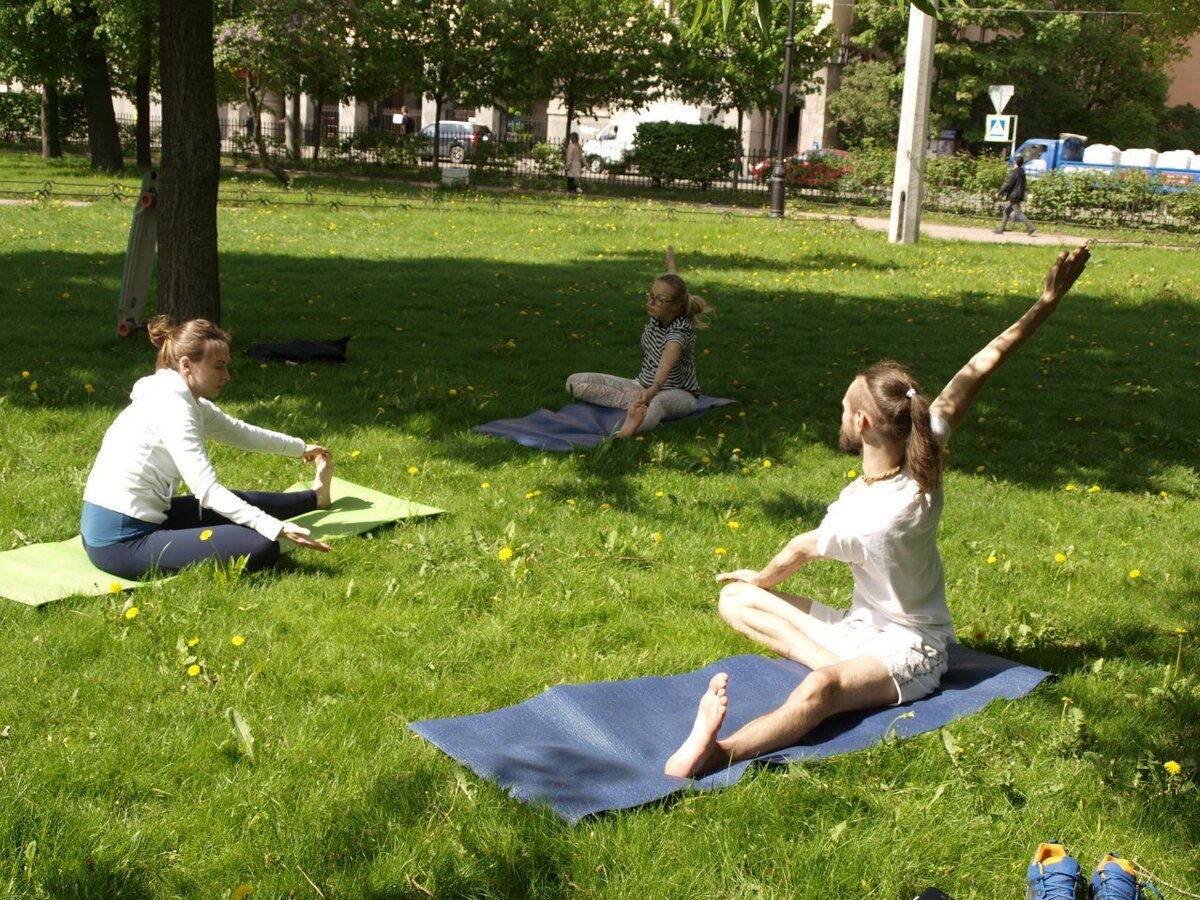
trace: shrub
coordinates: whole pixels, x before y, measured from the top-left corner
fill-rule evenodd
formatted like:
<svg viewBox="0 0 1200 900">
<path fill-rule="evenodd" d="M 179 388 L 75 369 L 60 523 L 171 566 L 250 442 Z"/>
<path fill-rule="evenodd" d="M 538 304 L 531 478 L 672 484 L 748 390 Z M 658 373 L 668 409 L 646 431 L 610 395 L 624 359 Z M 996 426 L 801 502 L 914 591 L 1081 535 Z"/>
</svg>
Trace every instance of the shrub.
<svg viewBox="0 0 1200 900">
<path fill-rule="evenodd" d="M 562 148 L 548 142 L 539 142 L 532 148 L 531 155 L 537 171 L 543 174 L 554 174 L 561 173 L 564 168 L 564 158 Z"/>
<path fill-rule="evenodd" d="M 0 94 L 0 140 L 8 142 L 23 142 L 40 138 L 40 96 L 32 92 Z"/>
<path fill-rule="evenodd" d="M 713 124 L 695 124 L 664 122 L 642 122 L 638 128 L 633 142 L 632 157 L 642 175 L 653 178 L 656 182 L 691 181 L 706 187 L 713 182 L 728 179 L 734 170 L 739 153 L 739 142 L 736 130 Z"/>
</svg>

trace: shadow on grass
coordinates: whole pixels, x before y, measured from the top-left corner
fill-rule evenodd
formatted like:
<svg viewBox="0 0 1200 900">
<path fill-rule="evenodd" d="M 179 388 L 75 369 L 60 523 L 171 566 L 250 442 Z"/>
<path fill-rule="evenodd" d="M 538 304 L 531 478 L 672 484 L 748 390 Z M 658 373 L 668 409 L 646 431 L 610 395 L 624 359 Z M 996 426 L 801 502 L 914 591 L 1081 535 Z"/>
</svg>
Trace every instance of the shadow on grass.
<svg viewBox="0 0 1200 900">
<path fill-rule="evenodd" d="M 644 286 L 662 269 L 661 250 L 550 264 L 519 257 L 501 262 L 468 256 L 378 261 L 227 253 L 223 258 L 225 324 L 235 334 L 235 376 L 222 398 L 237 414 L 266 427 L 338 435 L 381 426 L 427 439 L 439 453 L 467 453 L 491 465 L 537 451 L 467 437 L 471 425 L 567 403 L 563 382 L 571 371 L 637 372 Z M 1063 470 L 1083 470 L 1109 490 L 1142 490 L 1165 470 L 1190 471 L 1200 442 L 1192 419 L 1177 415 L 1195 396 L 1195 363 L 1190 346 L 1146 341 L 1162 321 L 1183 329 L 1195 310 L 1181 299 L 1158 299 L 1152 311 L 1093 296 L 1072 297 L 1086 317 L 1065 310 L 1046 324 L 1031 346 L 993 378 L 974 411 L 956 439 L 950 468 L 985 466 L 991 477 L 1042 488 L 1059 485 Z M 936 302 L 918 294 L 882 299 L 828 294 L 818 289 L 754 290 L 736 283 L 709 285 L 718 310 L 713 328 L 699 333 L 701 381 L 706 393 L 737 398 L 748 416 L 730 421 L 718 409 L 691 426 L 673 425 L 652 437 L 683 452 L 698 430 L 728 429 L 735 440 L 765 454 L 783 453 L 792 434 L 834 435 L 842 391 L 858 369 L 881 357 L 907 361 L 932 393 L 982 344 L 1027 309 L 1028 298 L 995 299 L 979 289 Z M 18 250 L 0 262 L 0 278 L 22 290 L 8 318 L 17 369 L 0 375 L 12 409 L 119 411 L 134 380 L 152 370 L 152 352 L 143 335 L 121 341 L 113 335 L 115 295 L 123 256 Z M 336 337 L 352 333 L 346 366 L 258 364 L 240 356 L 251 342 Z M 814 283 L 833 284 L 821 269 L 846 263 L 854 254 L 809 257 L 790 264 L 756 255 L 697 253 L 681 265 L 727 272 L 790 268 Z M 597 490 L 618 491 L 625 450 L 611 450 L 614 468 L 588 467 Z M 22 368 L 41 382 L 36 397 L 19 375 Z"/>
</svg>

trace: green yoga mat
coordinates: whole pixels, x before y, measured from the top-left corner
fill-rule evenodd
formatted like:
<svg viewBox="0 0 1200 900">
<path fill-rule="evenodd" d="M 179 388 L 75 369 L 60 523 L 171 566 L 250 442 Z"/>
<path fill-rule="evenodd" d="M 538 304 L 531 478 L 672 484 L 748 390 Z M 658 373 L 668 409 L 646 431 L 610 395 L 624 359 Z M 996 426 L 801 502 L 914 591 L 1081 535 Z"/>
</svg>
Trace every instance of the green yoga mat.
<svg viewBox="0 0 1200 900">
<path fill-rule="evenodd" d="M 98 570 L 89 561 L 79 536 L 64 541 L 31 545 L 0 553 L 0 596 L 29 606 L 39 606 L 74 595 L 92 596 L 139 587 L 148 583 L 121 579 Z M 313 538 L 324 541 L 364 533 L 380 526 L 404 519 L 420 518 L 440 514 L 443 510 L 388 495 L 335 477 L 331 485 L 333 502 L 331 508 L 302 515 L 294 520 L 311 529 Z M 287 490 L 303 490 L 312 486 L 308 483 L 297 483 Z M 286 550 L 296 546 L 286 540 L 282 545 Z"/>
</svg>

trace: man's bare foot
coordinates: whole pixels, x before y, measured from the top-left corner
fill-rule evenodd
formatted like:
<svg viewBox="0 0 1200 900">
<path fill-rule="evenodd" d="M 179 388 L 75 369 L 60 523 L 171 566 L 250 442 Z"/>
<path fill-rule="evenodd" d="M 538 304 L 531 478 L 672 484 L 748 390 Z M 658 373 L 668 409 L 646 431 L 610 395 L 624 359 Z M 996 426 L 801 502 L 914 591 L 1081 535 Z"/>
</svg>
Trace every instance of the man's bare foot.
<svg viewBox="0 0 1200 900">
<path fill-rule="evenodd" d="M 316 494 L 317 508 L 326 509 L 332 505 L 331 492 L 331 485 L 334 469 L 332 454 L 326 451 L 317 456 L 315 476 L 312 488 Z"/>
<path fill-rule="evenodd" d="M 665 774 L 680 777 L 693 777 L 706 774 L 720 762 L 721 752 L 717 742 L 717 735 L 722 725 L 728 707 L 727 688 L 729 678 L 725 672 L 714 675 L 700 700 L 696 719 L 691 732 L 679 749 L 669 758 L 664 769 Z"/>
<path fill-rule="evenodd" d="M 625 439 L 633 436 L 644 421 L 647 411 L 647 407 L 643 404 L 636 404 L 628 410 L 625 418 L 615 436 L 620 439 Z"/>
</svg>

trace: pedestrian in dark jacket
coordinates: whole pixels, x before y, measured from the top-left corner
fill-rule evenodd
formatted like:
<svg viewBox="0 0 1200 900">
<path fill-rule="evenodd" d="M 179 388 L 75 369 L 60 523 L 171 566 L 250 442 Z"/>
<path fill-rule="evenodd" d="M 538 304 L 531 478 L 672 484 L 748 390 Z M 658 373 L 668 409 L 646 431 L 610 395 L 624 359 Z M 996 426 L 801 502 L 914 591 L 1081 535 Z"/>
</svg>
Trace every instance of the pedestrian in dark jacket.
<svg viewBox="0 0 1200 900">
<path fill-rule="evenodd" d="M 1001 222 L 996 230 L 996 234 L 1003 234 L 1010 219 L 1015 223 L 1023 223 L 1026 228 L 1027 235 L 1033 235 L 1035 230 L 1031 222 L 1022 211 L 1021 207 L 1026 191 L 1026 176 L 1024 170 L 1024 158 L 1019 155 L 1015 157 L 1013 167 L 997 194 L 998 199 L 1003 198 L 1007 200 Z"/>
</svg>

